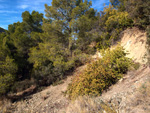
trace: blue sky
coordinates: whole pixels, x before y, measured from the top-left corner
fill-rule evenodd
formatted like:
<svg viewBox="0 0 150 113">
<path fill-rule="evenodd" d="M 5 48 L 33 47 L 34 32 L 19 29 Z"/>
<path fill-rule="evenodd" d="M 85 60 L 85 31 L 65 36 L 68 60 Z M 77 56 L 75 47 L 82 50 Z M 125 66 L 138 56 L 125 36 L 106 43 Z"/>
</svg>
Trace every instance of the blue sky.
<svg viewBox="0 0 150 113">
<path fill-rule="evenodd" d="M 13 24 L 15 22 L 22 21 L 21 14 L 23 13 L 21 12 L 28 11 L 32 12 L 33 10 L 38 11 L 41 13 L 44 13 L 44 8 L 45 10 L 44 4 L 46 4 L 51 5 L 51 1 L 53 0 L 0 0 L 0 27 L 7 29 L 9 24 Z M 109 4 L 109 0 L 92 0 L 92 7 L 98 10 L 98 11 L 103 9 L 103 5 L 105 2 L 107 6 Z"/>
</svg>

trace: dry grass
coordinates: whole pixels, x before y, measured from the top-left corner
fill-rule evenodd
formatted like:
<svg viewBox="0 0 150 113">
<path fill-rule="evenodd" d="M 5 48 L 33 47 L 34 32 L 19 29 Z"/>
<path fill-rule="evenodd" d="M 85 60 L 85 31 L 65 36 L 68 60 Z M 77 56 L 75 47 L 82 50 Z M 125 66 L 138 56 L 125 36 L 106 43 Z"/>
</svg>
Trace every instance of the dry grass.
<svg viewBox="0 0 150 113">
<path fill-rule="evenodd" d="M 139 88 L 138 88 L 136 93 L 135 91 L 134 100 L 130 101 L 130 103 L 132 106 L 132 112 L 146 113 L 150 113 L 150 100 L 149 102 L 150 98 L 150 77 L 149 80 L 145 80 L 145 82 L 139 85 Z"/>
<path fill-rule="evenodd" d="M 148 80 L 148 81 L 142 84 L 139 90 L 140 90 L 141 94 L 145 95 L 146 96 L 150 97 L 150 80 Z"/>
<path fill-rule="evenodd" d="M 111 107 L 107 104 L 98 99 L 98 101 L 96 98 L 84 97 L 79 97 L 78 99 L 71 103 L 69 105 L 67 109 L 66 113 L 116 113 L 116 110 L 115 112 L 114 108 Z"/>
<path fill-rule="evenodd" d="M 12 104 L 9 100 L 5 99 L 1 99 L 0 102 L 0 113 L 9 113 L 14 112 L 12 111 L 16 108 L 13 106 L 12 105 Z"/>
</svg>

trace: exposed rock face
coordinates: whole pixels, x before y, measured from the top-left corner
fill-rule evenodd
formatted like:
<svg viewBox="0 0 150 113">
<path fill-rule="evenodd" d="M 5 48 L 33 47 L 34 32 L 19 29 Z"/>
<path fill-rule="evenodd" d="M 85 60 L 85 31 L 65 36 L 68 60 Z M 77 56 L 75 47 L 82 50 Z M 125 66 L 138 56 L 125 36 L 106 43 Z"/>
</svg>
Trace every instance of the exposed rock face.
<svg viewBox="0 0 150 113">
<path fill-rule="evenodd" d="M 132 58 L 137 62 L 142 63 L 140 64 L 145 64 L 147 60 L 146 59 L 145 57 L 144 59 L 146 52 L 147 54 L 146 45 L 146 38 L 147 40 L 146 32 L 144 32 L 140 30 L 137 28 L 131 28 L 133 29 L 128 29 L 122 32 L 121 41 L 121 46 L 123 46 L 125 50 L 126 51 L 130 54 L 127 55 L 127 57 Z"/>
</svg>

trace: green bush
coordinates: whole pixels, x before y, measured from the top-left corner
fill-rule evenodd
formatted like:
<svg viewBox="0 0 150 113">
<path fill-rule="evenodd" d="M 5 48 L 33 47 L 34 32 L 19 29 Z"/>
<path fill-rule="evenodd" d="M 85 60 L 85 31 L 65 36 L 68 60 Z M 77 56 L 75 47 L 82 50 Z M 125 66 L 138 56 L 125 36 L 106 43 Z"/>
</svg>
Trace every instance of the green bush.
<svg viewBox="0 0 150 113">
<path fill-rule="evenodd" d="M 97 61 L 94 62 L 88 65 L 87 69 L 85 69 L 85 71 L 81 73 L 73 79 L 72 83 L 68 86 L 66 93 L 70 95 L 68 96 L 72 99 L 75 99 L 76 97 L 86 95 L 97 96 L 101 94 L 103 90 L 107 89 L 109 86 L 117 82 L 122 76 L 122 75 L 128 71 L 128 69 L 131 65 L 132 64 L 131 59 L 130 59 L 124 56 L 127 54 L 124 52 L 122 47 L 118 46 L 117 48 L 111 51 L 110 49 L 105 50 L 101 51 L 103 57 Z"/>
<path fill-rule="evenodd" d="M 13 84 L 14 80 L 14 78 L 11 74 L 7 74 L 3 76 L 0 76 L 0 95 L 7 93 L 7 92 L 12 84 Z"/>
</svg>

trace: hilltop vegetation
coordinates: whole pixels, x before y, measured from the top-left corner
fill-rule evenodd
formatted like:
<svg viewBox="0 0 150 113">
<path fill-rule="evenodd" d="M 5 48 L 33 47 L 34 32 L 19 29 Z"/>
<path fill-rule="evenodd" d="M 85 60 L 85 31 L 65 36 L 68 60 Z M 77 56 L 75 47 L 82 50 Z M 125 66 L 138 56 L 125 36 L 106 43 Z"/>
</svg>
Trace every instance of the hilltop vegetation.
<svg viewBox="0 0 150 113">
<path fill-rule="evenodd" d="M 150 11 L 150 0 L 110 0 L 111 4 L 105 7 L 103 11 L 97 12 L 95 9 L 91 8 L 92 2 L 85 0 L 68 0 L 70 1 L 62 0 L 53 0 L 51 6 L 45 5 L 46 18 L 43 17 L 43 14 L 33 10 L 31 14 L 27 11 L 22 13 L 22 22 L 15 23 L 8 26 L 8 30 L 0 34 L 0 95 L 5 95 L 9 93 L 15 93 L 24 90 L 32 85 L 36 85 L 37 87 L 46 86 L 51 84 L 64 78 L 68 72 L 72 72 L 75 68 L 89 61 L 89 55 L 94 54 L 96 50 L 106 49 L 106 53 L 105 53 L 103 58 L 96 62 L 95 62 L 88 67 L 86 72 L 81 74 L 79 77 L 74 80 L 79 79 L 79 83 L 76 82 L 73 86 L 69 88 L 71 96 L 83 95 L 92 93 L 92 95 L 99 95 L 102 91 L 121 78 L 121 74 L 127 72 L 128 68 L 130 67 L 131 61 L 125 57 L 125 54 L 121 48 L 118 49 L 111 52 L 107 49 L 112 45 L 118 40 L 120 39 L 119 35 L 126 28 L 135 26 L 147 31 L 147 37 L 150 33 L 150 17 L 149 19 Z M 76 88 L 82 81 L 82 87 L 77 87 L 80 89 L 84 89 L 80 93 Z M 147 39 L 147 44 L 150 45 L 150 40 L 149 36 Z M 91 47 L 90 44 L 93 42 L 97 43 Z M 90 81 L 94 81 L 93 84 L 89 83 Z M 88 84 L 86 89 L 84 84 Z M 98 85 L 94 83 L 102 84 L 100 86 Z M 82 79 L 86 79 L 83 83 Z M 75 94 L 73 91 L 78 91 Z M 148 51 L 150 50 L 148 45 Z M 105 77 L 107 78 L 105 82 Z"/>
</svg>

